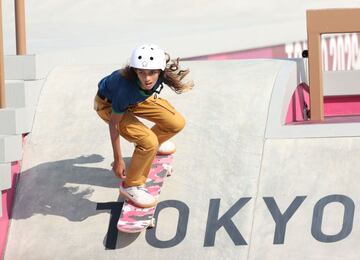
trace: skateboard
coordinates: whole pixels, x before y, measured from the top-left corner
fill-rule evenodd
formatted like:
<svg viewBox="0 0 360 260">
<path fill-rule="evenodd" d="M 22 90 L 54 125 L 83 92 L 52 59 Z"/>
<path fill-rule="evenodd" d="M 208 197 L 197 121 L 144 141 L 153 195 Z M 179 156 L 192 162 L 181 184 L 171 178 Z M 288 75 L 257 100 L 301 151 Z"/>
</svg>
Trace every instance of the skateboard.
<svg viewBox="0 0 360 260">
<path fill-rule="evenodd" d="M 155 220 L 153 217 L 156 209 L 156 205 L 152 207 L 148 208 L 141 208 L 133 204 L 131 201 L 125 200 L 122 209 L 117 225 L 118 230 L 122 232 L 129 233 L 137 233 L 142 231 L 147 228 L 155 226 Z M 149 174 L 144 186 L 148 191 L 152 195 L 158 200 L 165 177 L 172 175 L 172 169 L 171 164 L 173 159 L 172 155 L 157 155 L 153 161 Z"/>
</svg>

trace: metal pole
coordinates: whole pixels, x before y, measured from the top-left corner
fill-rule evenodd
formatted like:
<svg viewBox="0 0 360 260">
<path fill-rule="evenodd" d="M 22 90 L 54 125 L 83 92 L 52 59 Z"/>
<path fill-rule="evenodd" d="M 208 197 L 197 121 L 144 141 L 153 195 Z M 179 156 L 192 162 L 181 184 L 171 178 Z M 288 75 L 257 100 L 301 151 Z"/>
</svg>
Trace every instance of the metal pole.
<svg viewBox="0 0 360 260">
<path fill-rule="evenodd" d="M 15 13 L 16 33 L 16 43 L 17 55 L 26 55 L 26 41 L 25 20 L 25 9 L 24 0 L 15 0 Z"/>
<path fill-rule="evenodd" d="M 3 108 L 5 108 L 6 104 L 6 102 L 5 95 L 6 97 L 5 88 L 5 84 L 4 65 L 4 60 L 3 41 L 3 37 L 2 18 L 2 0 L 0 0 L 0 109 Z"/>
</svg>

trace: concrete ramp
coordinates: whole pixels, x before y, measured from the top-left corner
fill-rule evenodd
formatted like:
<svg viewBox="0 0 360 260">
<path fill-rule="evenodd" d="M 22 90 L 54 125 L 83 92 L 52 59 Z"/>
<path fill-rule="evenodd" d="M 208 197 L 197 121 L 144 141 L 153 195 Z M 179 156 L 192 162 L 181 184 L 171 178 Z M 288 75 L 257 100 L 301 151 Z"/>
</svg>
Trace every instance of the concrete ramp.
<svg viewBox="0 0 360 260">
<path fill-rule="evenodd" d="M 191 70 L 190 74 L 196 85 L 193 91 L 178 96 L 168 90 L 162 92 L 187 119 L 187 126 L 174 140 L 177 146 L 173 164 L 175 174 L 166 180 L 161 195 L 161 202 L 158 206 L 157 227 L 140 234 L 130 235 L 117 232 L 116 223 L 123 202 L 118 195 L 118 181 L 111 172 L 112 152 L 107 125 L 100 120 L 92 108 L 98 80 L 119 66 L 76 66 L 58 67 L 48 76 L 39 101 L 33 131 L 26 145 L 20 182 L 18 188 L 5 259 L 219 259 L 358 259 L 359 251 L 357 244 L 360 238 L 358 216 L 355 205 L 359 198 L 358 175 L 360 152 L 360 137 L 343 137 L 341 125 L 331 132 L 332 125 L 316 130 L 317 137 L 311 137 L 312 127 L 302 128 L 292 137 L 293 127 L 284 129 L 281 111 L 286 110 L 292 93 L 298 83 L 296 63 L 291 61 L 255 60 L 253 61 L 193 62 L 185 63 Z M 128 160 L 132 153 L 132 145 L 122 141 L 124 153 Z M 359 123 L 353 123 L 351 127 L 360 133 Z M 278 129 L 285 137 L 276 135 Z"/>
</svg>

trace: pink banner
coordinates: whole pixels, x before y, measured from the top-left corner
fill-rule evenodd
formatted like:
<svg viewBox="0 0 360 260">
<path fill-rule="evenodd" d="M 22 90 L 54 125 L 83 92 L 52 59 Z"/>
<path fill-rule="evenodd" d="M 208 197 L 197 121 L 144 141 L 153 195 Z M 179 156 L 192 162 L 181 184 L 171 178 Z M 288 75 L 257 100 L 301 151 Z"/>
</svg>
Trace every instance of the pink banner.
<svg viewBox="0 0 360 260">
<path fill-rule="evenodd" d="M 324 35 L 322 38 L 322 53 L 324 70 L 353 70 L 360 69 L 360 50 L 359 46 L 360 38 L 360 34 L 354 33 L 349 34 L 338 34 Z M 183 59 L 186 60 L 217 60 L 240 59 L 272 58 L 302 58 L 302 52 L 307 49 L 307 41 L 299 41 L 291 43 L 261 48 L 215 54 L 194 57 Z"/>
</svg>

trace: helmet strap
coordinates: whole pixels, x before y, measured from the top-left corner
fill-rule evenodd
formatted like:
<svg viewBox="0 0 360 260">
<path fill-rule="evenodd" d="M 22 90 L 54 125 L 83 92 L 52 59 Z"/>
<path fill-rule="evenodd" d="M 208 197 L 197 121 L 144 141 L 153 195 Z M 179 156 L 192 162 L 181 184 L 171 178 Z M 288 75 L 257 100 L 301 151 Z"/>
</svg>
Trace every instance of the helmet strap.
<svg viewBox="0 0 360 260">
<path fill-rule="evenodd" d="M 154 92 L 158 94 L 160 94 L 160 93 L 162 90 L 164 86 L 163 87 L 164 75 L 164 71 L 161 71 L 160 76 L 159 74 L 159 79 L 158 79 L 160 83 L 160 87 L 159 90 L 155 90 Z"/>
<path fill-rule="evenodd" d="M 162 82 L 161 81 L 159 90 L 155 90 L 154 92 L 158 94 L 160 94 L 161 90 L 162 92 L 163 87 L 164 87 Z"/>
</svg>

